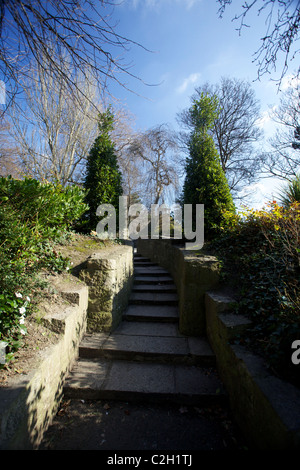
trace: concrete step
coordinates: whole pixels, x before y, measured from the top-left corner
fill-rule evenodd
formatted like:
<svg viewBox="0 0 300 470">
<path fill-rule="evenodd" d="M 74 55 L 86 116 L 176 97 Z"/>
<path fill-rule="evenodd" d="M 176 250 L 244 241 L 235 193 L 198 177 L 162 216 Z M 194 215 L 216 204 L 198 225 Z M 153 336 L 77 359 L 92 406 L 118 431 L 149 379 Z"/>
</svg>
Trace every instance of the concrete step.
<svg viewBox="0 0 300 470">
<path fill-rule="evenodd" d="M 123 315 L 123 319 L 129 321 L 136 321 L 145 322 L 143 321 L 152 322 L 178 322 L 179 316 L 178 306 L 162 305 L 145 305 L 133 304 L 128 306 Z"/>
<path fill-rule="evenodd" d="M 173 284 L 174 282 L 171 276 L 166 275 L 162 276 L 150 276 L 144 275 L 146 276 L 135 276 L 134 279 L 134 287 L 135 285 L 144 284 L 160 284 L 158 285 L 167 284 Z"/>
<path fill-rule="evenodd" d="M 134 267 L 147 266 L 145 267 L 152 266 L 158 266 L 158 264 L 153 262 L 149 260 L 137 259 L 138 260 L 134 260 Z"/>
<path fill-rule="evenodd" d="M 207 367 L 211 367 L 215 366 L 215 356 L 206 340 L 202 338 L 185 337 L 179 334 L 175 325 L 165 324 L 143 323 L 145 324 L 123 322 L 115 332 L 109 335 L 106 335 L 102 333 L 86 335 L 81 343 L 79 352 L 81 358 L 100 358 L 124 360 L 129 360 L 139 362 L 145 362 L 170 363 L 194 365 L 201 365 Z"/>
<path fill-rule="evenodd" d="M 146 266 L 142 267 L 136 267 L 134 268 L 134 272 L 135 276 L 165 276 L 170 277 L 170 275 L 168 271 L 163 268 L 159 266 L 144 267 Z"/>
<path fill-rule="evenodd" d="M 134 284 L 133 287 L 132 292 L 139 292 L 158 293 L 175 293 L 177 292 L 176 287 L 174 284 L 162 284 L 156 283 L 158 284 Z"/>
<path fill-rule="evenodd" d="M 177 294 L 171 293 L 164 293 L 158 292 L 160 293 L 143 292 L 139 293 L 135 292 L 132 292 L 129 299 L 129 304 L 137 304 L 160 305 L 178 305 L 178 298 Z"/>
<path fill-rule="evenodd" d="M 140 258 L 143 266 L 135 267 L 135 281 L 128 306 L 123 315 L 123 321 L 113 333 L 91 333 L 84 336 L 79 349 L 79 357 L 65 382 L 63 395 L 68 398 L 118 400 L 122 401 L 173 402 L 182 404 L 203 406 L 213 403 L 219 403 L 228 399 L 216 372 L 215 356 L 205 338 L 187 337 L 179 333 L 178 324 L 178 299 L 172 278 L 166 270 L 152 264 L 144 265 L 148 261 Z"/>
<path fill-rule="evenodd" d="M 189 366 L 174 364 L 141 363 L 121 360 L 87 359 L 83 358 L 76 362 L 64 385 L 64 398 L 117 400 L 124 401 L 172 402 L 195 406 L 223 402 L 227 397 L 217 376 L 213 369 L 206 369 L 196 366 Z"/>
<path fill-rule="evenodd" d="M 123 321 L 118 327 L 112 334 L 116 335 L 153 336 L 162 338 L 169 337 L 185 337 L 184 335 L 180 334 L 177 323 L 163 322 L 154 322 L 127 321 Z"/>
</svg>

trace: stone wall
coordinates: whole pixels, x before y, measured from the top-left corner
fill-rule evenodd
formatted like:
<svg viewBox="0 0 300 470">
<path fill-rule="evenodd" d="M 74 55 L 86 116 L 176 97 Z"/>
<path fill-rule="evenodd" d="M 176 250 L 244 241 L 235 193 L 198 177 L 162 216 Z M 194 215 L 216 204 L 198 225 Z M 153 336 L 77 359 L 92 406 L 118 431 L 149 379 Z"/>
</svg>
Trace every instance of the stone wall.
<svg viewBox="0 0 300 470">
<path fill-rule="evenodd" d="M 176 286 L 179 298 L 179 329 L 182 334 L 193 336 L 203 336 L 206 332 L 205 303 L 205 292 L 210 289 L 214 288 L 219 283 L 219 263 L 215 257 L 203 254 L 198 254 L 193 251 L 188 251 L 181 247 L 174 244 L 173 240 L 163 240 L 137 239 L 137 249 L 140 254 L 156 262 L 170 272 Z"/>
<path fill-rule="evenodd" d="M 44 434 L 56 413 L 61 402 L 64 380 L 78 354 L 78 347 L 86 328 L 86 315 L 88 303 L 88 288 L 80 283 L 76 282 L 67 286 L 61 285 L 61 296 L 69 301 L 65 306 L 46 314 L 43 320 L 47 326 L 58 334 L 58 339 L 56 343 L 41 351 L 35 359 L 32 367 L 28 373 L 19 375 L 6 386 L 0 389 L 0 449 L 7 450 L 28 450 L 35 449 L 41 441 Z"/>
<path fill-rule="evenodd" d="M 100 251 L 90 255 L 82 264 L 82 269 L 79 280 L 72 275 L 65 284 L 59 277 L 53 285 L 60 298 L 64 300 L 65 304 L 51 305 L 46 305 L 44 312 L 41 308 L 42 322 L 50 331 L 54 331 L 58 336 L 58 340 L 39 353 L 32 363 L 29 373 L 18 376 L 10 381 L 8 385 L 0 389 L 0 449 L 7 450 L 29 450 L 38 448 L 44 434 L 58 410 L 62 397 L 64 381 L 78 355 L 79 344 L 89 324 L 90 329 L 112 329 L 117 325 L 128 302 L 133 278 L 133 248 L 131 243 Z"/>
<path fill-rule="evenodd" d="M 220 291 L 206 292 L 207 337 L 216 356 L 218 371 L 229 396 L 232 412 L 238 425 L 253 448 L 257 450 L 275 450 L 300 449 L 300 390 L 272 375 L 262 359 L 243 347 L 235 344 L 231 340 L 249 326 L 249 320 L 243 316 L 230 313 L 233 299 L 223 295 Z"/>
<path fill-rule="evenodd" d="M 79 277 L 89 288 L 89 302 L 87 318 L 87 329 L 89 332 L 100 331 L 108 332 L 114 330 L 121 321 L 123 312 L 127 306 L 132 287 L 133 279 L 133 246 L 130 241 L 127 245 L 117 245 L 109 250 L 96 252 L 89 257 L 84 264 L 80 272 Z"/>
</svg>

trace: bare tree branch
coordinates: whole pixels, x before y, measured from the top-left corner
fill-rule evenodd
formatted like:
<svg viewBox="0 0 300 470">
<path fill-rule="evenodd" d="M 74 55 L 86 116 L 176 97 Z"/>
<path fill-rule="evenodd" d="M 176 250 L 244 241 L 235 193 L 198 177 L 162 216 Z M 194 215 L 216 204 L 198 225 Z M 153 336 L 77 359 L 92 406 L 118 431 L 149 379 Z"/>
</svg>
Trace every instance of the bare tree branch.
<svg viewBox="0 0 300 470">
<path fill-rule="evenodd" d="M 90 147 L 95 138 L 97 130 L 97 114 L 96 109 L 100 110 L 99 99 L 97 99 L 96 87 L 84 75 L 76 84 L 82 91 L 74 101 L 74 93 L 70 93 L 62 76 L 57 79 L 55 72 L 51 75 L 51 66 L 48 66 L 48 75 L 44 74 L 42 67 L 38 66 L 37 70 L 32 75 L 31 80 L 27 82 L 27 86 L 25 90 L 26 98 L 26 104 L 21 115 L 19 107 L 12 106 L 8 112 L 13 124 L 12 132 L 20 148 L 20 163 L 24 173 L 39 179 L 55 180 L 64 185 L 82 180 L 82 174 L 84 170 L 84 163 Z M 66 76 L 68 73 L 68 67 L 65 62 L 61 66 Z M 91 102 L 95 103 L 95 107 L 91 106 Z"/>
<path fill-rule="evenodd" d="M 260 160 L 254 150 L 253 144 L 258 142 L 261 136 L 261 132 L 257 125 L 260 116 L 259 111 L 259 103 L 249 83 L 242 80 L 221 77 L 220 83 L 215 85 L 207 83 L 200 87 L 197 87 L 192 98 L 198 99 L 202 92 L 217 97 L 219 104 L 219 114 L 214 123 L 212 133 L 220 158 L 222 168 L 226 175 L 230 189 L 233 191 L 233 195 L 237 199 L 241 197 L 241 189 L 251 184 L 257 179 L 260 166 Z M 184 125 L 189 132 L 193 126 L 190 120 L 189 110 L 185 110 L 178 115 L 178 121 Z M 187 142 L 189 137 L 189 133 L 182 133 L 181 138 L 181 142 Z"/>
<path fill-rule="evenodd" d="M 84 92 L 77 87 L 76 73 L 85 74 L 87 79 L 92 72 L 92 79 L 99 83 L 99 90 L 103 93 L 107 88 L 107 81 L 112 80 L 125 87 L 123 79 L 124 74 L 142 80 L 131 72 L 130 67 L 120 57 L 120 50 L 124 52 L 131 46 L 136 45 L 143 47 L 135 42 L 120 35 L 116 31 L 116 25 L 110 24 L 112 8 L 115 2 L 107 0 L 48 0 L 47 2 L 31 0 L 2 0 L 0 11 L 0 71 L 7 85 L 8 96 L 16 86 L 24 86 L 32 66 L 41 68 L 46 75 L 48 73 L 47 66 L 51 63 L 51 70 L 57 79 L 63 77 L 70 93 L 75 91 L 75 97 Z M 69 65 L 70 74 L 66 75 L 60 59 L 62 54 Z"/>
<path fill-rule="evenodd" d="M 282 95 L 279 107 L 274 109 L 271 115 L 272 120 L 278 125 L 274 136 L 269 141 L 272 150 L 264 153 L 264 161 L 263 172 L 264 176 L 272 175 L 291 182 L 299 173 L 300 169 L 300 153 L 299 136 L 298 132 L 300 128 L 300 85 L 299 80 L 295 80 L 291 83 L 295 86 L 290 86 Z"/>
<path fill-rule="evenodd" d="M 144 186 L 146 190 L 146 200 L 148 200 L 148 205 L 155 204 L 166 199 L 168 190 L 172 189 L 176 192 L 179 188 L 180 168 L 180 163 L 177 142 L 172 132 L 168 129 L 166 125 L 159 125 L 134 138 L 129 147 L 129 151 L 138 163 L 142 163 L 144 167 L 143 174 Z"/>
<path fill-rule="evenodd" d="M 17 161 L 18 149 L 15 141 L 11 138 L 10 131 L 11 124 L 3 118 L 0 121 L 0 176 L 6 176 L 11 175 L 14 177 L 19 177 L 20 174 Z"/>
<path fill-rule="evenodd" d="M 254 53 L 254 61 L 258 67 L 258 78 L 267 73 L 271 73 L 272 70 L 276 71 L 278 63 L 282 60 L 281 71 L 278 81 L 280 85 L 289 68 L 289 62 L 295 59 L 299 52 L 297 48 L 293 49 L 299 36 L 300 20 L 300 0 L 253 0 L 249 2 L 245 0 L 241 7 L 242 11 L 236 14 L 233 20 L 237 20 L 241 22 L 238 28 L 240 34 L 242 29 L 249 26 L 245 21 L 250 11 L 256 9 L 258 15 L 265 15 L 266 30 L 261 38 L 261 45 L 258 50 Z M 232 2 L 232 0 L 217 0 L 220 5 L 219 12 L 221 18 L 226 9 Z M 300 66 L 296 74 L 300 75 Z"/>
</svg>

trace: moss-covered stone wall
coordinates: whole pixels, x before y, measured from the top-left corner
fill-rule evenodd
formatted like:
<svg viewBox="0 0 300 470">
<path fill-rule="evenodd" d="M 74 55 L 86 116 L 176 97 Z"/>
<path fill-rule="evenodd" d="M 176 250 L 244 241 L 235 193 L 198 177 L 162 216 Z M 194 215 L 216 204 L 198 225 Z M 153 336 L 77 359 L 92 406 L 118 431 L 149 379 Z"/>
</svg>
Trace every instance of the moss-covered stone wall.
<svg viewBox="0 0 300 470">
<path fill-rule="evenodd" d="M 114 330 L 121 321 L 123 312 L 127 306 L 132 287 L 133 279 L 133 247 L 131 243 L 127 245 L 116 245 L 109 250 L 101 251 L 91 254 L 84 264 L 80 272 L 79 277 L 89 288 L 89 301 L 87 317 L 87 332 L 103 331 L 108 332 Z"/>
</svg>

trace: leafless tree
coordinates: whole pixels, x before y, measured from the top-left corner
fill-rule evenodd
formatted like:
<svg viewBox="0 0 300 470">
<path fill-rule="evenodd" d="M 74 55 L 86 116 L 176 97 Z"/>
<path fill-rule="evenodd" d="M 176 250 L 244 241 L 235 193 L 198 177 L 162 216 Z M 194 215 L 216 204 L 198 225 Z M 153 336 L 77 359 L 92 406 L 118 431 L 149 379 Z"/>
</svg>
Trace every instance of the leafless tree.
<svg viewBox="0 0 300 470">
<path fill-rule="evenodd" d="M 138 194 L 141 200 L 143 198 L 144 190 L 145 188 L 143 184 L 144 180 L 142 161 L 140 157 L 136 157 L 131 150 L 131 145 L 130 143 L 125 147 L 123 147 L 121 152 L 118 152 L 118 159 L 120 168 L 122 173 L 123 191 L 124 195 L 128 196 L 129 200 L 129 204 Z"/>
<path fill-rule="evenodd" d="M 18 150 L 16 143 L 12 138 L 10 134 L 10 123 L 2 116 L 0 119 L 0 176 L 6 176 L 10 175 L 14 177 L 20 176 L 20 173 L 17 160 Z"/>
<path fill-rule="evenodd" d="M 25 89 L 26 103 L 22 107 L 22 114 L 20 109 L 13 106 L 9 109 L 9 116 L 13 124 L 12 129 L 13 135 L 19 146 L 20 150 L 19 158 L 24 174 L 40 179 L 55 180 L 64 185 L 82 180 L 82 173 L 84 169 L 85 159 L 97 133 L 97 115 L 96 108 L 100 109 L 95 86 L 92 86 L 92 81 L 85 76 L 77 77 L 77 87 L 82 90 L 74 101 L 74 90 L 71 94 L 62 76 L 57 78 L 55 71 L 51 72 L 51 64 L 48 64 L 48 72 L 45 76 L 43 67 L 38 65 L 35 72 L 28 81 Z M 67 76 L 69 67 L 61 56 L 61 68 Z M 99 105 L 94 107 L 91 102 Z"/>
<path fill-rule="evenodd" d="M 178 147 L 175 136 L 166 125 L 159 125 L 135 137 L 130 144 L 128 150 L 132 156 L 132 160 L 138 165 L 142 174 L 145 201 L 148 205 L 166 201 L 168 190 L 177 191 L 179 187 L 180 171 L 181 171 Z"/>
<path fill-rule="evenodd" d="M 279 79 L 279 86 L 289 67 L 289 62 L 295 59 L 298 55 L 299 49 L 294 48 L 296 42 L 298 38 L 300 25 L 300 0 L 250 0 L 238 5 L 240 12 L 235 15 L 234 20 L 239 21 L 238 29 L 241 34 L 242 29 L 249 26 L 246 22 L 246 17 L 249 16 L 250 11 L 256 11 L 258 15 L 264 15 L 266 19 L 266 30 L 261 38 L 261 45 L 258 50 L 254 52 L 254 60 L 258 67 L 258 77 L 276 70 L 278 63 L 281 59 L 281 54 L 283 54 L 283 62 Z M 217 0 L 220 5 L 219 12 L 220 16 L 222 17 L 226 8 L 232 3 L 232 0 Z M 300 67 L 296 73 L 300 75 Z"/>
<path fill-rule="evenodd" d="M 240 198 L 242 188 L 254 182 L 258 176 L 261 163 L 257 152 L 255 152 L 253 144 L 257 142 L 260 138 L 262 133 L 257 124 L 260 117 L 259 110 L 259 103 L 255 96 L 255 94 L 249 83 L 243 80 L 222 77 L 219 84 L 212 85 L 207 83 L 200 87 L 196 88 L 192 99 L 199 99 L 202 92 L 206 94 L 214 95 L 218 98 L 219 106 L 219 114 L 214 123 L 213 132 L 213 137 L 218 150 L 222 167 L 226 175 L 230 189 L 231 189 L 235 198 Z M 178 121 L 189 131 L 192 127 L 191 118 L 189 109 L 180 112 L 178 116 Z M 189 134 L 183 132 L 180 139 L 183 143 L 187 142 Z"/>
<path fill-rule="evenodd" d="M 6 83 L 7 97 L 7 104 L 26 82 L 32 66 L 39 67 L 46 76 L 48 72 L 48 64 L 51 63 L 51 72 L 57 81 L 63 78 L 70 93 L 75 91 L 73 99 L 77 99 L 83 92 L 74 76 L 78 70 L 83 74 L 88 73 L 85 78 L 89 78 L 92 71 L 92 80 L 99 84 L 100 91 L 104 92 L 108 81 L 112 80 L 124 86 L 124 74 L 134 76 L 131 70 L 121 57 L 121 51 L 125 52 L 128 48 L 136 43 L 118 34 L 116 25 L 111 23 L 111 15 L 115 0 L 50 0 L 46 1 L 26 0 L 0 0 L 0 71 Z M 67 76 L 61 65 L 61 57 L 63 53 L 73 72 Z"/>
<path fill-rule="evenodd" d="M 274 176 L 291 182 L 299 173 L 300 169 L 300 86 L 299 79 L 294 79 L 291 86 L 282 94 L 278 108 L 274 108 L 271 113 L 271 117 L 277 126 L 275 134 L 269 141 L 271 147 L 270 151 L 265 152 L 264 157 L 263 175 L 268 176 Z"/>
</svg>

